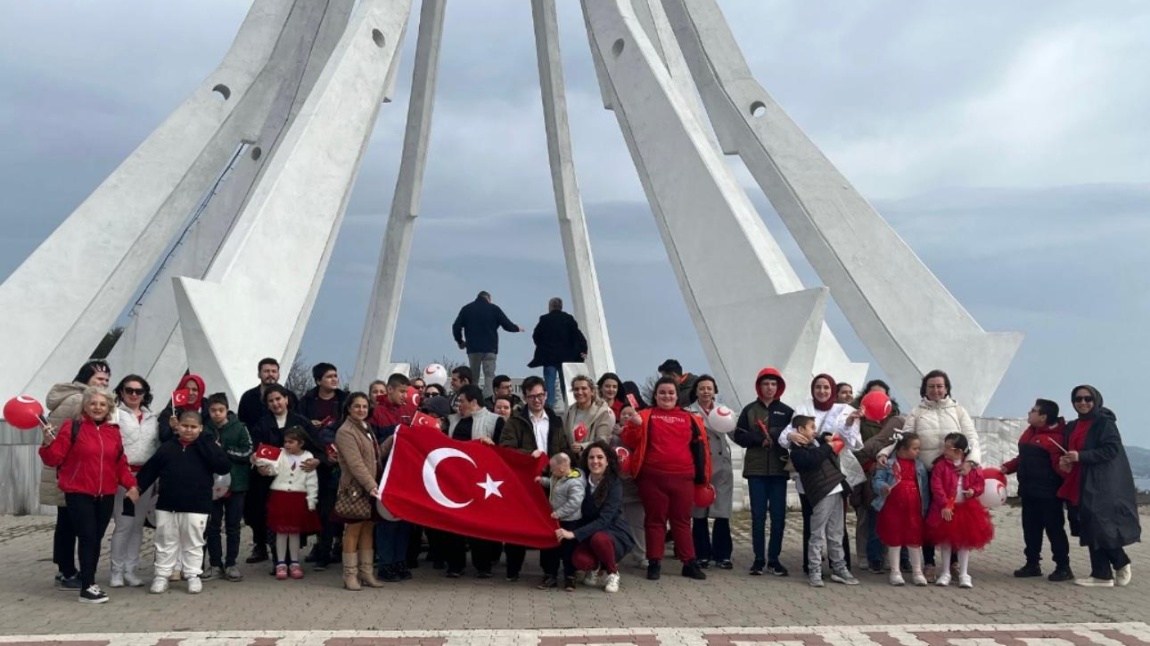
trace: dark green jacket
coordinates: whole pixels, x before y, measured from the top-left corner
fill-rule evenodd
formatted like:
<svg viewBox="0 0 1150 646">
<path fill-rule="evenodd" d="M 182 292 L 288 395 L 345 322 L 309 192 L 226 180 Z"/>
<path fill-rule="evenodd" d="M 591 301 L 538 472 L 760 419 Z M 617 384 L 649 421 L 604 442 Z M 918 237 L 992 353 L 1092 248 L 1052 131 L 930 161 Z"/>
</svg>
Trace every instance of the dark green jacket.
<svg viewBox="0 0 1150 646">
<path fill-rule="evenodd" d="M 249 476 L 251 468 L 250 457 L 253 451 L 252 441 L 248 430 L 244 424 L 240 422 L 234 413 L 229 411 L 227 421 L 222 427 L 217 427 L 208 417 L 207 424 L 215 433 L 217 441 L 224 450 L 231 463 L 231 482 L 230 491 L 239 493 L 248 491 Z"/>
<path fill-rule="evenodd" d="M 790 425 L 794 412 L 792 408 L 778 400 L 773 400 L 769 406 L 757 399 L 743 408 L 735 430 L 732 435 L 733 441 L 746 449 L 744 458 L 743 477 L 762 476 L 789 476 L 786 467 L 787 451 L 780 446 L 778 441 L 781 433 Z M 768 436 L 771 440 L 770 446 L 764 447 L 763 442 Z"/>
</svg>

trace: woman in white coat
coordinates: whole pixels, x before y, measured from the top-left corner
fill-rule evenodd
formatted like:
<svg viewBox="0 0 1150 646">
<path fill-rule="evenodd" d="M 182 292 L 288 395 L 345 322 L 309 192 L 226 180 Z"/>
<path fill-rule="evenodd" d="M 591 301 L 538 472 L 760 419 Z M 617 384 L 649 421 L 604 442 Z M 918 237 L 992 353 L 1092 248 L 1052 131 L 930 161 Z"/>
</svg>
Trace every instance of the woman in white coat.
<svg viewBox="0 0 1150 646">
<path fill-rule="evenodd" d="M 727 433 L 719 432 L 712 427 L 710 415 L 717 405 L 717 384 L 711 375 L 700 375 L 692 386 L 689 396 L 691 403 L 685 410 L 701 417 L 704 421 L 707 434 L 712 466 L 711 483 L 716 493 L 714 502 L 707 508 L 692 507 L 692 530 L 699 567 L 706 568 L 713 562 L 720 569 L 733 569 L 731 558 L 733 547 L 730 520 L 732 509 L 734 484 L 731 446 L 727 440 Z M 713 527 L 709 527 L 708 518 L 713 519 Z"/>
<path fill-rule="evenodd" d="M 149 409 L 153 397 L 150 386 L 144 378 L 137 375 L 128 375 L 121 380 L 114 390 L 118 403 L 115 420 L 119 426 L 125 454 L 131 471 L 137 473 L 160 446 L 157 416 Z M 129 501 L 125 510 L 125 489 L 121 485 L 116 493 L 113 510 L 114 530 L 111 539 L 111 575 L 110 586 L 116 588 L 126 586 L 139 587 L 144 584 L 137 574 L 146 516 L 153 511 L 156 501 L 154 484 L 149 490 L 141 493 L 139 501 L 133 506 Z"/>
<path fill-rule="evenodd" d="M 837 435 L 844 440 L 847 450 L 839 454 L 840 466 L 849 483 L 860 477 L 864 478 L 852 452 L 862 449 L 861 431 L 859 421 L 861 413 L 848 404 L 837 402 L 837 384 L 831 375 L 819 374 L 812 380 L 810 388 L 811 396 L 795 409 L 795 414 L 815 418 L 816 439 L 826 434 Z M 807 546 L 810 540 L 810 519 L 813 509 L 804 492 L 796 473 L 794 480 L 801 504 L 803 524 L 803 572 L 808 574 L 809 568 Z M 809 441 L 801 434 L 793 430 L 780 436 L 780 445 L 788 450 L 792 444 L 805 444 Z M 851 565 L 849 532 L 843 531 L 843 546 L 847 567 Z M 843 508 L 844 518 L 846 513 L 846 497 L 851 487 L 843 486 L 844 503 Z"/>
</svg>

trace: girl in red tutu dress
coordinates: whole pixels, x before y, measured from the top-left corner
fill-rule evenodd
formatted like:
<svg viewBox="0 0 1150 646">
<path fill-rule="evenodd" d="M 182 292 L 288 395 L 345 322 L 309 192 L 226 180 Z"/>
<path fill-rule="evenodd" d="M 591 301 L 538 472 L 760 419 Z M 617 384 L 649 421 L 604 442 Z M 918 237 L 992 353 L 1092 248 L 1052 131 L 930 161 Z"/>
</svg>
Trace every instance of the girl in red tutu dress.
<svg viewBox="0 0 1150 646">
<path fill-rule="evenodd" d="M 952 550 L 956 550 L 959 569 L 959 588 L 972 588 L 973 584 L 968 569 L 970 549 L 981 549 L 993 539 L 994 527 L 989 513 L 978 500 L 984 489 L 984 478 L 980 469 L 972 468 L 964 476 L 961 469 L 969 452 L 968 439 L 962 433 L 951 433 L 944 437 L 944 452 L 935 463 L 931 475 L 931 504 L 926 523 L 927 540 L 941 549 L 941 563 L 948 563 Z M 950 572 L 946 571 L 936 579 L 936 585 L 947 586 L 951 581 Z"/>
<path fill-rule="evenodd" d="M 278 558 L 275 569 L 275 575 L 278 580 L 303 578 L 303 571 L 299 561 L 300 535 L 306 533 L 319 533 L 322 529 L 316 510 L 318 495 L 318 476 L 315 470 L 305 471 L 301 466 L 314 455 L 302 448 L 308 439 L 304 429 L 293 427 L 284 431 L 283 448 L 277 460 L 257 459 L 257 465 L 264 474 L 274 476 L 267 505 L 267 527 L 276 534 L 276 547 Z"/>
<path fill-rule="evenodd" d="M 901 548 L 907 548 L 912 571 L 912 580 L 916 586 L 925 586 L 929 583 L 923 573 L 923 559 L 922 548 L 925 531 L 925 518 L 929 502 L 929 482 L 926 466 L 918 459 L 920 444 L 919 436 L 912 432 L 902 434 L 896 431 L 895 460 L 877 470 L 873 479 L 873 489 L 877 496 L 872 504 L 877 511 L 877 521 L 876 530 L 879 538 L 888 550 L 888 561 L 891 565 L 889 581 L 891 585 L 900 586 L 906 584 L 899 567 Z"/>
</svg>

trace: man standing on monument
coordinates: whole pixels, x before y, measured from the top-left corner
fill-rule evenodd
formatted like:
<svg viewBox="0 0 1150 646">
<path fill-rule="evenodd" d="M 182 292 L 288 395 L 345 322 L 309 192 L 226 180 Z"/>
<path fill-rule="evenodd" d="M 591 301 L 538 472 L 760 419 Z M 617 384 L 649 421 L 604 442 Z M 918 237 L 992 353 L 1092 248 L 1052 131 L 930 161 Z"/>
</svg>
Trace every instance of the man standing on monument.
<svg viewBox="0 0 1150 646">
<path fill-rule="evenodd" d="M 237 417 L 248 429 L 252 429 L 268 411 L 264 396 L 266 389 L 271 385 L 279 383 L 280 373 L 280 367 L 278 361 L 274 358 L 269 357 L 260 360 L 258 367 L 259 385 L 250 389 L 242 394 L 237 409 Z M 297 396 L 289 391 L 289 401 L 288 410 L 295 411 L 298 405 Z"/>
<path fill-rule="evenodd" d="M 554 408 L 559 393 L 564 392 L 562 364 L 581 362 L 586 356 L 588 348 L 587 341 L 573 316 L 563 311 L 563 302 L 559 297 L 552 297 L 549 302 L 547 313 L 541 316 L 533 332 L 532 337 L 536 347 L 534 357 L 527 366 L 531 368 L 543 367 L 547 396 L 546 406 Z"/>
<path fill-rule="evenodd" d="M 467 353 L 473 378 L 478 386 L 481 370 L 484 395 L 491 395 L 493 386 L 492 381 L 495 374 L 498 349 L 498 331 L 500 327 L 509 332 L 525 332 L 524 328 L 512 323 L 500 308 L 492 303 L 491 295 L 486 291 L 480 291 L 475 300 L 462 307 L 452 326 L 453 335 L 458 347 Z"/>
</svg>

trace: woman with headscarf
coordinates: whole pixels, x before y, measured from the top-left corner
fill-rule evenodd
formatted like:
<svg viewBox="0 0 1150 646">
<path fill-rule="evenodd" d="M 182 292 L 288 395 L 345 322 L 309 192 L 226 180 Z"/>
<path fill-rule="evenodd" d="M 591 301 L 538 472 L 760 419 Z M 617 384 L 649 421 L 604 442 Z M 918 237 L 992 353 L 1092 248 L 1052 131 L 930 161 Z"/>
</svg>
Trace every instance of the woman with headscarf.
<svg viewBox="0 0 1150 646">
<path fill-rule="evenodd" d="M 1104 407 L 1101 393 L 1091 385 L 1081 385 L 1072 390 L 1072 404 L 1079 417 L 1068 424 L 1066 452 L 1060 460 L 1060 467 L 1066 475 L 1058 495 L 1067 501 L 1072 535 L 1078 536 L 1081 545 L 1088 548 L 1092 571 L 1088 578 L 1075 580 L 1076 585 L 1088 587 L 1128 586 L 1132 577 L 1131 561 L 1123 547 L 1140 541 L 1140 524 L 1136 500 L 1136 491 L 1131 468 L 1113 412 Z"/>
<path fill-rule="evenodd" d="M 182 378 L 178 387 L 173 393 L 166 406 L 157 417 L 158 421 L 160 442 L 163 443 L 175 437 L 179 425 L 178 418 L 183 411 L 193 411 L 199 413 L 204 420 L 210 419 L 206 404 L 206 393 L 204 380 L 197 374 L 187 374 Z M 186 391 L 186 401 L 176 402 L 173 397 L 180 391 Z M 211 434 L 205 427 L 204 432 Z"/>
<path fill-rule="evenodd" d="M 691 403 L 685 410 L 703 419 L 708 437 L 711 460 L 711 484 L 715 491 L 715 499 L 709 507 L 692 507 L 692 530 L 696 553 L 700 567 L 706 569 L 713 560 L 719 569 L 733 569 L 731 558 L 733 547 L 730 522 L 732 509 L 734 484 L 731 447 L 727 440 L 727 434 L 715 430 L 710 423 L 710 415 L 717 405 L 718 384 L 712 376 L 706 374 L 697 376 L 688 395 Z M 713 519 L 713 530 L 709 525 L 709 519 Z"/>
</svg>

